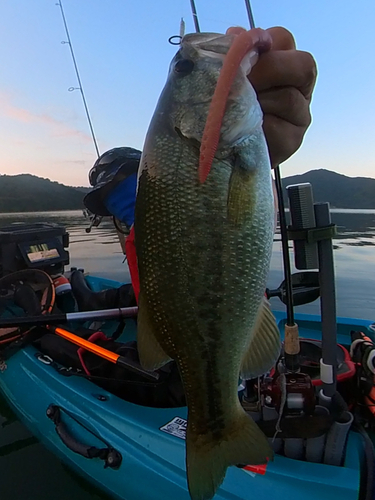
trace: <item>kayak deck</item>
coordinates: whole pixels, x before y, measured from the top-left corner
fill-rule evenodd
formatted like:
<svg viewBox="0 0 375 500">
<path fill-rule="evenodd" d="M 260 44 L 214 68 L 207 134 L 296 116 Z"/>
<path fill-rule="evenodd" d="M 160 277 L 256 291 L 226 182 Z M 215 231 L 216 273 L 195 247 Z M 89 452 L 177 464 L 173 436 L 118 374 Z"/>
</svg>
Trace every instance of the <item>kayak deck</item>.
<svg viewBox="0 0 375 500">
<path fill-rule="evenodd" d="M 186 481 L 185 460 L 185 443 L 176 430 L 170 434 L 163 431 L 168 424 L 175 423 L 177 416 L 183 422 L 187 416 L 187 408 L 150 408 L 129 403 L 97 386 L 86 378 L 59 371 L 56 365 L 30 345 L 12 356 L 7 362 L 7 367 L 0 375 L 0 389 L 22 422 L 50 449 L 75 470 L 102 489 L 116 498 L 132 500 L 160 500 L 170 498 L 189 500 Z M 358 498 L 360 479 L 360 464 L 363 453 L 360 435 L 350 432 L 347 444 L 344 464 L 340 467 L 291 459 L 277 454 L 274 461 L 268 464 L 264 475 L 234 467 L 229 468 L 224 482 L 215 498 L 219 499 L 244 500 L 253 496 L 260 500 L 283 500 L 287 497 L 293 500 L 329 499 L 334 495 L 343 500 L 353 500 Z M 55 425 L 46 414 L 51 404 L 61 408 L 62 419 L 67 429 L 79 442 L 100 448 L 108 446 L 117 450 L 123 456 L 119 469 L 105 468 L 103 461 L 97 458 L 87 459 L 72 451 L 62 442 L 55 429 Z M 296 315 L 301 337 L 321 339 L 319 316 Z M 367 329 L 371 322 L 367 321 L 338 318 L 338 343 L 349 344 L 351 329 Z M 125 329 L 119 340 L 128 341 L 136 338 L 136 325 L 134 320 L 127 320 Z M 95 291 L 117 285 L 112 281 L 89 277 L 87 281 Z M 284 313 L 275 312 L 282 333 L 286 319 Z M 108 323 L 108 328 L 113 328 L 113 324 Z"/>
</svg>

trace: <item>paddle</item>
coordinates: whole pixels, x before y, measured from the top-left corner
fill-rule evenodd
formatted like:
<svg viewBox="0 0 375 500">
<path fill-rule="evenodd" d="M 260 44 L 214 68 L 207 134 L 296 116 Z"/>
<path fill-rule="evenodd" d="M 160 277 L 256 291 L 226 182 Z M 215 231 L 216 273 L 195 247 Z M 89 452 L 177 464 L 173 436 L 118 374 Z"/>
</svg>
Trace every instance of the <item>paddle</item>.
<svg viewBox="0 0 375 500">
<path fill-rule="evenodd" d="M 9 318 L 0 319 L 0 328 L 28 326 L 35 326 L 50 325 L 64 323 L 71 321 L 103 320 L 122 318 L 136 317 L 138 311 L 138 307 L 128 307 L 126 308 L 120 308 L 92 311 L 88 311 L 69 313 L 63 314 L 65 313 L 33 316 L 20 316 Z"/>
<path fill-rule="evenodd" d="M 319 272 L 299 272 L 291 275 L 291 279 L 292 289 L 293 305 L 298 306 L 312 302 L 318 298 L 320 294 L 319 281 Z M 287 290 L 286 281 L 284 280 L 277 289 L 271 290 L 267 288 L 266 293 L 267 298 L 278 297 L 285 305 L 287 302 Z"/>
</svg>

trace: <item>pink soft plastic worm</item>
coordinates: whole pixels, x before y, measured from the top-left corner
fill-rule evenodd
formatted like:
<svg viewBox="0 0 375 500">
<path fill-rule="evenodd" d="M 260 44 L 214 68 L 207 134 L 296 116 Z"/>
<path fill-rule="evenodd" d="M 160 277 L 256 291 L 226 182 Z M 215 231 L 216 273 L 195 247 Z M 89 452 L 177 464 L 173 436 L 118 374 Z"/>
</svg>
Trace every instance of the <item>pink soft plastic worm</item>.
<svg viewBox="0 0 375 500">
<path fill-rule="evenodd" d="M 266 31 L 259 28 L 255 28 L 248 31 L 244 31 L 236 36 L 225 58 L 218 80 L 210 106 L 206 123 L 201 142 L 199 168 L 198 173 L 200 182 L 204 183 L 210 171 L 211 167 L 217 148 L 220 136 L 220 132 L 230 89 L 242 60 L 250 50 L 255 49 L 259 52 L 263 52 L 267 51 L 271 48 L 272 40 L 271 36 Z"/>
</svg>

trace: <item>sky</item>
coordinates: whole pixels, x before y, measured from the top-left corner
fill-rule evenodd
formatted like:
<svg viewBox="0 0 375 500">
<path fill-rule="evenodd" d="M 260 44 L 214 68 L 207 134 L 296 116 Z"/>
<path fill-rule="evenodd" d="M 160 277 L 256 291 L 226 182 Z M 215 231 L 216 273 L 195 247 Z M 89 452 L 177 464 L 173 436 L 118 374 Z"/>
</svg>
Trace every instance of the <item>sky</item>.
<svg viewBox="0 0 375 500">
<path fill-rule="evenodd" d="M 88 186 L 87 173 L 97 158 L 79 90 L 67 91 L 79 87 L 68 45 L 60 43 L 67 40 L 60 9 L 53 0 L 1 0 L 0 13 L 0 174 L 30 173 L 72 186 Z M 375 32 L 373 25 L 375 18 L 375 0 L 259 0 L 258 0 L 251 0 L 256 25 L 260 27 L 284 26 L 293 33 L 299 49 L 312 52 L 318 67 L 318 78 L 311 107 L 313 120 L 300 149 L 280 167 L 284 177 L 323 167 L 350 176 L 375 177 Z M 168 38 L 179 33 L 181 16 L 186 22 L 186 32 L 195 31 L 188 0 L 62 0 L 74 52 L 100 152 L 119 146 L 130 146 L 141 149 L 157 101 L 166 79 L 168 66 L 177 48 L 168 43 Z M 195 0 L 202 31 L 224 32 L 228 26 L 249 27 L 244 0 Z"/>
</svg>

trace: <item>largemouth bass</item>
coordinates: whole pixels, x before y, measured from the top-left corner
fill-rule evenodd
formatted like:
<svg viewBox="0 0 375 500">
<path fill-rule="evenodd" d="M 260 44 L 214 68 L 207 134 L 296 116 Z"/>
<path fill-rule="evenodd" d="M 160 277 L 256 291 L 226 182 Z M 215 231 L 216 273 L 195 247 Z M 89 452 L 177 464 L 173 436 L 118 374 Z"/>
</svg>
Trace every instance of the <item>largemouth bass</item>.
<svg viewBox="0 0 375 500">
<path fill-rule="evenodd" d="M 214 139 L 210 138 L 210 117 L 218 107 L 209 110 L 221 72 L 225 70 L 226 55 L 237 39 L 232 35 L 201 33 L 185 35 L 171 64 L 167 81 L 159 100 L 146 137 L 139 174 L 135 216 L 135 237 L 140 283 L 138 327 L 138 346 L 141 363 L 145 369 L 154 370 L 174 358 L 178 366 L 185 391 L 188 409 L 188 423 L 186 441 L 186 463 L 189 492 L 193 500 L 211 499 L 224 478 L 228 466 L 240 464 L 261 464 L 272 458 L 272 451 L 264 435 L 241 407 L 237 394 L 239 373 L 245 378 L 253 378 L 267 371 L 278 358 L 280 347 L 279 333 L 273 316 L 263 298 L 269 269 L 274 227 L 274 210 L 270 163 L 262 127 L 262 113 L 254 90 L 246 77 L 258 55 L 252 43 L 246 56 L 239 59 L 225 95 L 221 95 L 222 114 L 211 122 Z M 205 126 L 210 140 L 201 144 Z"/>
</svg>

